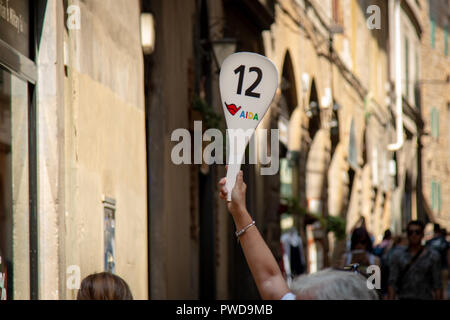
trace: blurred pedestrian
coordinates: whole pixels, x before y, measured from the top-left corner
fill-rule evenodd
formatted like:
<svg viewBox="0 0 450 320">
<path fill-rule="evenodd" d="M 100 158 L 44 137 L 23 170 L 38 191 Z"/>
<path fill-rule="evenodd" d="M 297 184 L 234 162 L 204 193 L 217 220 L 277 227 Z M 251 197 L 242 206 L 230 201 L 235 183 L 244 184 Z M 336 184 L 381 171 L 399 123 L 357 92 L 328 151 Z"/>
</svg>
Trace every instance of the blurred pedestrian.
<svg viewBox="0 0 450 320">
<path fill-rule="evenodd" d="M 393 300 L 397 297 L 401 299 L 428 300 L 433 299 L 441 299 L 442 286 L 439 254 L 435 251 L 422 245 L 422 240 L 424 236 L 424 224 L 420 221 L 416 220 L 408 223 L 407 228 L 408 246 L 397 250 L 393 253 L 390 259 L 390 272 L 388 286 L 388 293 L 389 299 Z"/>
<path fill-rule="evenodd" d="M 373 253 L 381 259 L 384 254 L 387 253 L 392 246 L 393 243 L 392 234 L 389 228 L 386 230 L 385 230 L 382 242 L 376 246 L 375 247 Z"/>
<path fill-rule="evenodd" d="M 390 249 L 384 254 L 384 258 L 387 264 L 390 265 L 391 258 L 394 253 L 398 250 L 401 250 L 405 248 L 404 241 L 404 240 L 402 236 L 394 236 L 392 241 L 392 245 Z"/>
<path fill-rule="evenodd" d="M 435 223 L 434 226 L 434 234 L 432 239 L 426 242 L 426 244 L 429 248 L 434 250 L 440 255 L 441 261 L 441 269 L 443 293 L 443 298 L 447 300 L 448 280 L 448 260 L 449 256 L 448 253 L 450 250 L 450 246 L 446 239 L 446 229 L 441 229 L 439 224 Z"/>
<path fill-rule="evenodd" d="M 424 238 L 425 242 L 426 242 L 430 240 L 434 237 L 434 223 L 433 223 L 430 222 L 425 225 L 424 234 Z"/>
<path fill-rule="evenodd" d="M 450 256 L 450 243 L 447 239 L 448 234 L 446 229 L 442 227 L 441 232 L 443 238 L 447 243 L 447 249 L 446 253 L 445 258 L 442 263 L 445 265 L 442 269 L 443 285 L 443 299 L 448 300 L 450 296 L 449 295 L 449 286 L 448 284 L 449 280 L 449 276 Z"/>
<path fill-rule="evenodd" d="M 342 267 L 352 264 L 359 264 L 359 268 L 363 274 L 367 274 L 367 268 L 371 265 L 375 265 L 380 266 L 380 258 L 371 253 L 372 249 L 372 242 L 370 236 L 365 227 L 359 227 L 354 230 L 351 236 L 351 240 L 350 251 L 343 254 L 340 265 Z"/>
<path fill-rule="evenodd" d="M 382 242 L 375 247 L 373 253 L 380 258 L 381 280 L 381 289 L 380 293 L 383 298 L 387 295 L 387 291 L 389 275 L 389 271 L 388 254 L 392 247 L 394 243 L 391 231 L 387 229 L 384 234 Z"/>
<path fill-rule="evenodd" d="M 127 283 L 120 277 L 111 273 L 107 272 L 98 273 L 92 274 L 86 277 L 81 283 L 79 291 L 78 290 L 77 300 L 133 300 L 133 296 Z"/>
<path fill-rule="evenodd" d="M 392 258 L 396 251 L 400 250 L 404 250 L 405 246 L 403 244 L 404 240 L 402 236 L 395 236 L 393 239 L 392 246 L 389 251 L 386 252 L 383 257 L 381 262 L 382 264 L 382 273 L 381 284 L 382 290 L 381 288 L 383 300 L 384 299 L 388 299 L 388 290 L 390 274 L 390 269 Z M 385 267 L 384 274 L 383 276 L 383 266 Z"/>
<path fill-rule="evenodd" d="M 282 247 L 283 254 L 284 268 L 286 275 L 287 280 L 288 278 L 288 284 L 294 278 L 299 275 L 303 274 L 306 270 L 306 265 L 303 253 L 303 247 L 302 240 L 294 226 L 282 235 L 280 239 Z"/>
<path fill-rule="evenodd" d="M 273 255 L 258 230 L 246 207 L 246 185 L 243 180 L 243 174 L 241 170 L 237 176 L 235 186 L 232 191 L 232 201 L 227 203 L 228 210 L 232 216 L 237 230 L 236 235 L 240 243 L 250 270 L 262 299 L 268 300 L 323 299 L 377 299 L 376 293 L 367 288 L 366 282 L 361 275 L 349 272 L 331 270 L 318 272 L 314 274 L 300 277 L 294 280 L 292 291 L 287 284 Z M 226 178 L 222 178 L 219 183 L 221 199 L 227 200 Z"/>
</svg>

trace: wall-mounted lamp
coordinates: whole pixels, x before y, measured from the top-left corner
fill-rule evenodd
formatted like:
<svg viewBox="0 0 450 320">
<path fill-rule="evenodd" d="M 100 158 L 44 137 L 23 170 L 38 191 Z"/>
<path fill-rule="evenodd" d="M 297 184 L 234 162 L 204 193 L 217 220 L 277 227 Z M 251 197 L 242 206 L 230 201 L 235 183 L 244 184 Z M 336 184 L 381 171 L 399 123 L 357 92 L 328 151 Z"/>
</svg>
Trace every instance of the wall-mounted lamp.
<svg viewBox="0 0 450 320">
<path fill-rule="evenodd" d="M 331 136 L 339 137 L 339 126 L 338 117 L 337 113 L 341 107 L 339 103 L 335 102 L 334 101 L 332 109 L 333 111 L 333 112 L 331 120 L 329 124 L 330 128 L 330 132 Z"/>
<path fill-rule="evenodd" d="M 154 52 L 155 42 L 155 31 L 154 18 L 151 13 L 141 13 L 140 20 L 141 43 L 144 55 L 149 55 Z"/>
<path fill-rule="evenodd" d="M 330 132 L 331 136 L 338 136 L 339 134 L 339 124 L 337 119 L 335 118 L 334 118 L 330 121 L 329 126 L 330 124 Z"/>
<path fill-rule="evenodd" d="M 319 107 L 317 102 L 315 101 L 311 101 L 309 105 L 309 109 L 306 112 L 306 116 L 307 114 L 308 118 L 313 118 L 311 117 L 315 116 L 319 115 Z"/>
<path fill-rule="evenodd" d="M 388 163 L 388 171 L 390 176 L 395 176 L 397 173 L 397 164 L 395 160 L 394 159 L 390 159 Z"/>
<path fill-rule="evenodd" d="M 321 101 L 321 106 L 324 108 L 328 108 L 332 102 L 333 99 L 331 89 L 329 88 L 325 88 L 325 94 L 322 98 Z"/>
<path fill-rule="evenodd" d="M 214 58 L 216 63 L 217 69 L 220 70 L 222 64 L 227 57 L 232 54 L 236 52 L 237 43 L 236 39 L 232 38 L 223 38 L 221 39 L 215 40 L 211 42 L 212 49 Z"/>
<path fill-rule="evenodd" d="M 310 78 L 309 74 L 305 73 L 302 73 L 301 80 L 302 86 L 302 90 L 305 94 L 309 89 L 309 84 Z"/>
</svg>

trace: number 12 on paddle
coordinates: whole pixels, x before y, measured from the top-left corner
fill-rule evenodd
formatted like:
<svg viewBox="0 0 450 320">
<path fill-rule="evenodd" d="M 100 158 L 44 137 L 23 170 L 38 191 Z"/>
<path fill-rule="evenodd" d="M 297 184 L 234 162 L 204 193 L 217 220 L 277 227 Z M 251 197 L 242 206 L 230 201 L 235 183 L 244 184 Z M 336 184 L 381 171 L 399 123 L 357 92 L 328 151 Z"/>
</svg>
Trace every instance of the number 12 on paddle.
<svg viewBox="0 0 450 320">
<path fill-rule="evenodd" d="M 257 73 L 257 77 L 254 83 L 245 91 L 245 95 L 251 97 L 260 98 L 260 94 L 252 91 L 258 86 L 262 79 L 263 75 L 263 74 L 260 68 L 256 67 L 250 67 L 249 71 L 251 72 L 255 72 Z M 245 70 L 246 66 L 245 65 L 241 65 L 236 69 L 234 70 L 235 74 L 239 74 L 239 79 L 237 91 L 237 94 L 241 95 L 243 83 Z"/>
</svg>

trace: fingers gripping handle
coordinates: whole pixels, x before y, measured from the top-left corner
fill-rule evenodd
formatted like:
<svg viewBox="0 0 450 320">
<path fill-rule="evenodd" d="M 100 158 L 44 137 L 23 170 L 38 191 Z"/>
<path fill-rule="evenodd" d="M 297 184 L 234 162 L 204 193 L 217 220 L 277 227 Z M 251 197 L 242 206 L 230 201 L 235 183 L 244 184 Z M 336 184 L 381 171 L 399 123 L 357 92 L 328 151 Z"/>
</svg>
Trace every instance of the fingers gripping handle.
<svg viewBox="0 0 450 320">
<path fill-rule="evenodd" d="M 239 163 L 240 164 L 234 163 L 236 164 L 229 164 L 226 178 L 226 182 L 225 186 L 228 192 L 227 197 L 227 202 L 231 202 L 232 198 L 231 200 L 232 191 L 234 187 L 236 182 L 237 174 L 239 173 L 241 164 Z"/>
</svg>

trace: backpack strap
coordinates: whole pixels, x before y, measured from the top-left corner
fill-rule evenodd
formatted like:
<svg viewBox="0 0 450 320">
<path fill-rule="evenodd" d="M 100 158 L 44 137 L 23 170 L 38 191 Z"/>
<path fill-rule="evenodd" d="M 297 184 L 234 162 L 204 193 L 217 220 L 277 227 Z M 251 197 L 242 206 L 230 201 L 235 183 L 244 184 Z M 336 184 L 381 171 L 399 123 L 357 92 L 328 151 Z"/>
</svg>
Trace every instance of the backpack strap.
<svg viewBox="0 0 450 320">
<path fill-rule="evenodd" d="M 398 290 L 400 290 L 402 286 L 403 279 L 406 274 L 411 267 L 417 259 L 421 254 L 425 248 L 423 245 L 418 252 L 414 255 L 408 264 L 400 273 L 398 278 L 397 283 Z M 408 248 L 405 250 L 408 251 Z"/>
</svg>

